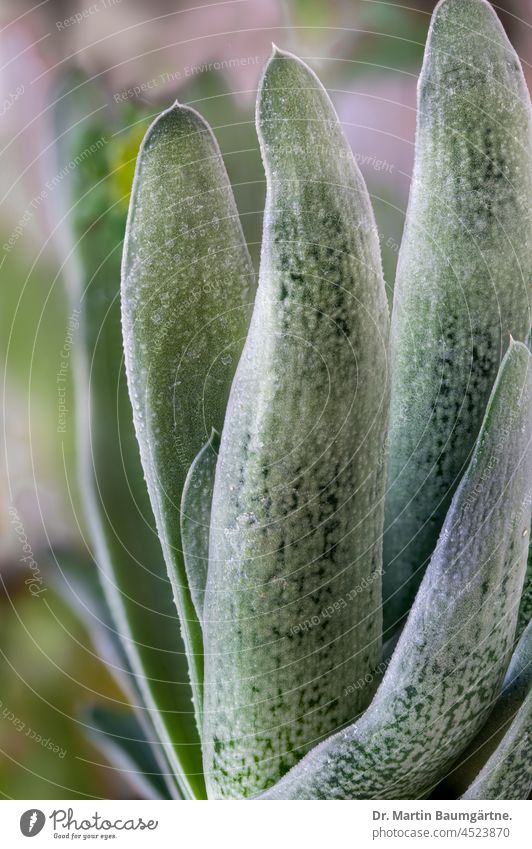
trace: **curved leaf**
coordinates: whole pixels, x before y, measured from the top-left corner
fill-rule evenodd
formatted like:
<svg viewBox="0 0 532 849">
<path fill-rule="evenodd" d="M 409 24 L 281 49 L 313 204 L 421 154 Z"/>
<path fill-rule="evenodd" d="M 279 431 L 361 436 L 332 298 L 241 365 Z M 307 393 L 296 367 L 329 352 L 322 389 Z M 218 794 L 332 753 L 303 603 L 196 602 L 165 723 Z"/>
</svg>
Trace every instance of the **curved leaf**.
<svg viewBox="0 0 532 849">
<path fill-rule="evenodd" d="M 246 797 L 270 785 L 319 739 L 354 718 L 369 701 L 368 687 L 360 686 L 379 661 L 381 648 L 381 543 L 384 482 L 381 463 L 388 413 L 387 351 L 388 313 L 376 227 L 368 193 L 327 94 L 313 72 L 296 57 L 276 50 L 265 70 L 258 96 L 257 123 L 267 180 L 267 192 L 259 287 L 250 330 L 231 392 L 215 478 L 204 625 L 206 661 L 205 687 L 204 764 L 210 796 Z"/>
<path fill-rule="evenodd" d="M 133 714 L 122 712 L 110 711 L 100 706 L 94 706 L 85 714 L 85 721 L 89 727 L 89 733 L 94 743 L 109 761 L 123 776 L 125 780 L 133 786 L 140 797 L 148 799 L 168 799 L 173 797 L 169 792 L 166 778 L 161 772 L 160 767 L 143 730 Z"/>
<path fill-rule="evenodd" d="M 434 798 L 459 798 L 480 772 L 505 735 L 529 692 L 532 682 L 532 624 L 531 622 L 515 650 L 504 680 L 502 691 L 498 697 L 486 723 L 464 751 L 457 762 L 434 793 Z"/>
<path fill-rule="evenodd" d="M 484 0 L 442 0 L 434 11 L 419 84 L 415 167 L 396 281 L 391 338 L 392 387 L 388 482 L 385 519 L 384 558 L 385 629 L 392 629 L 408 611 L 440 532 L 451 498 L 469 459 L 509 335 L 524 341 L 530 326 L 532 295 L 532 127 L 530 99 L 519 61 L 490 5 Z"/>
<path fill-rule="evenodd" d="M 522 505 L 530 491 L 532 473 L 532 357 L 522 343 L 513 343 L 503 361 L 470 465 L 456 493 L 428 569 L 389 666 L 373 702 L 360 721 L 324 742 L 310 753 L 263 798 L 366 798 L 416 798 L 426 795 L 483 724 L 501 682 L 513 644 L 518 604 L 526 566 L 530 503 L 523 514 Z"/>
<path fill-rule="evenodd" d="M 128 700 L 133 711 L 136 724 L 145 736 L 155 741 L 157 734 L 153 721 L 143 702 L 142 688 L 138 684 L 138 676 L 133 672 L 123 640 L 112 617 L 102 586 L 96 564 L 76 551 L 54 549 L 49 555 L 50 576 L 57 591 L 66 602 L 73 607 L 86 628 L 98 654 Z M 175 776 L 170 777 L 170 766 L 164 750 L 164 745 L 158 740 L 153 746 L 152 757 L 157 761 L 159 771 L 165 775 L 167 790 L 173 798 L 181 798 L 183 791 L 177 787 Z"/>
<path fill-rule="evenodd" d="M 230 186 L 218 146 L 208 126 L 195 111 L 177 103 L 157 118 L 146 134 L 139 153 L 130 204 L 122 269 L 122 319 L 127 377 L 143 468 L 171 583 L 188 658 L 197 724 L 201 728 L 203 669 L 203 645 L 201 628 L 188 585 L 181 545 L 180 512 L 182 493 L 188 469 L 214 427 L 221 432 L 230 385 L 246 332 L 254 276 Z"/>
<path fill-rule="evenodd" d="M 112 127 L 81 112 L 83 85 L 90 85 L 77 77 L 66 84 L 65 95 L 58 100 L 57 120 L 61 127 L 60 168 L 74 160 L 78 166 L 68 172 L 66 189 L 71 205 L 65 216 L 70 233 L 70 257 L 67 262 L 71 306 L 80 325 L 74 348 L 76 368 L 76 405 L 82 494 L 102 587 L 146 708 L 139 704 L 136 709 L 146 711 L 162 742 L 166 756 L 186 797 L 205 796 L 200 743 L 193 713 L 187 663 L 160 544 L 157 537 L 132 422 L 132 412 L 124 374 L 119 295 L 121 251 L 127 212 L 127 199 L 115 191 L 115 172 L 121 137 L 112 135 Z"/>
<path fill-rule="evenodd" d="M 532 619 L 532 544 L 529 544 L 527 572 L 526 573 L 524 585 L 520 603 L 517 627 L 516 630 L 516 641 L 520 638 L 526 628 Z M 531 534 L 529 532 L 529 539 Z"/>
<path fill-rule="evenodd" d="M 532 728 L 532 690 L 519 710 L 502 741 L 477 778 L 462 798 L 468 800 L 481 799 L 508 800 L 527 799 L 532 791 L 532 764 L 530 756 Z"/>
<path fill-rule="evenodd" d="M 51 581 L 59 595 L 73 608 L 88 632 L 98 655 L 104 662 L 120 688 L 132 703 L 138 702 L 140 695 L 122 641 L 119 636 L 100 582 L 97 565 L 90 559 L 79 552 L 54 548 L 48 555 Z"/>
<path fill-rule="evenodd" d="M 184 561 L 188 584 L 198 619 L 202 624 L 205 591 L 208 567 L 209 533 L 214 479 L 219 447 L 219 434 L 213 429 L 209 440 L 200 451 L 189 469 L 183 489 L 181 504 L 181 532 Z"/>
<path fill-rule="evenodd" d="M 500 742 L 480 772 L 462 797 L 464 799 L 527 799 L 532 789 L 532 762 L 530 757 L 532 737 L 532 623 L 530 623 L 521 640 L 505 680 L 505 687 L 481 739 L 489 741 L 490 747 L 494 748 L 491 741 Z"/>
</svg>

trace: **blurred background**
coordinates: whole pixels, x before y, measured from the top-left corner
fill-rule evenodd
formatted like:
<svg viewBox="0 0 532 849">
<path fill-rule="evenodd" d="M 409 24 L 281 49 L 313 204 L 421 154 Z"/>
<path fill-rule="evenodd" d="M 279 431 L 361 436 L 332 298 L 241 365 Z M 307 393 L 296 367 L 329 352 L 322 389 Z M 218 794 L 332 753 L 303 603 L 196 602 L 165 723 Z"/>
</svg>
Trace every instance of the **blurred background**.
<svg viewBox="0 0 532 849">
<path fill-rule="evenodd" d="M 66 74 L 79 67 L 99 88 L 98 121 L 113 140 L 118 203 L 126 209 L 136 150 L 149 121 L 176 98 L 199 109 L 213 127 L 226 162 L 252 256 L 258 260 L 265 181 L 254 128 L 254 100 L 257 82 L 273 42 L 302 56 L 318 74 L 331 95 L 371 194 L 379 229 L 387 287 L 391 296 L 413 161 L 416 86 L 433 0 L 254 0 L 200 3 L 195 0 L 43 0 L 37 4 L 0 0 L 0 195 L 0 358 L 2 378 L 2 447 L 0 467 L 0 793 L 3 798 L 131 798 L 136 792 L 88 740 L 84 710 L 93 703 L 122 706 L 128 699 L 99 658 L 102 647 L 93 642 L 91 615 L 85 606 L 78 615 L 67 597 L 71 584 L 57 579 L 57 560 L 74 557 L 88 563 L 93 559 L 77 487 L 71 354 L 76 344 L 77 321 L 66 294 L 67 267 L 62 226 L 67 188 L 73 169 L 60 161 L 60 138 L 54 116 Z M 503 0 L 495 6 L 521 59 L 530 86 L 532 82 L 532 0 Z"/>
</svg>

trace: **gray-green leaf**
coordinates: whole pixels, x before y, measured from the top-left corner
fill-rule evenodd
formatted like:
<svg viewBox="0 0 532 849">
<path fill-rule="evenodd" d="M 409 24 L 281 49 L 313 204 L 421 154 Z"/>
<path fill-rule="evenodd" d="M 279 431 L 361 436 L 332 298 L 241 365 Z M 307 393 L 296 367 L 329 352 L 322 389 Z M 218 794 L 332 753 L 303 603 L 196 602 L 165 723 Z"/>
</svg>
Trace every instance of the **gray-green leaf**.
<svg viewBox="0 0 532 849">
<path fill-rule="evenodd" d="M 91 84 L 77 76 L 66 81 L 65 94 L 58 99 L 57 120 L 62 134 L 59 150 L 61 168 L 74 159 L 78 164 L 64 180 L 70 202 L 67 219 L 74 262 L 67 262 L 71 308 L 75 317 L 73 333 L 76 370 L 76 407 L 81 489 L 97 566 L 106 599 L 145 706 L 137 708 L 148 714 L 162 742 L 165 754 L 186 797 L 204 797 L 205 791 L 201 765 L 201 749 L 191 701 L 188 667 L 160 544 L 156 533 L 132 421 L 132 412 L 125 379 L 120 314 L 120 264 L 128 201 L 115 190 L 122 136 L 113 136 L 111 126 L 83 111 L 85 87 L 92 91 Z"/>
<path fill-rule="evenodd" d="M 524 341 L 531 323 L 532 283 L 532 128 L 530 100 L 519 60 L 492 8 L 485 0 L 443 0 L 434 12 L 418 89 L 418 115 L 415 164 L 410 198 L 396 281 L 391 340 L 392 388 L 388 487 L 385 518 L 384 559 L 385 629 L 392 629 L 408 610 L 435 545 L 451 499 L 469 459 L 502 356 L 511 336 Z"/>
<path fill-rule="evenodd" d="M 531 757 L 532 729 L 532 623 L 530 623 L 521 640 L 506 678 L 503 693 L 483 733 L 483 740 L 501 741 L 478 775 L 461 798 L 468 799 L 527 799 L 532 789 L 532 761 Z"/>
<path fill-rule="evenodd" d="M 254 275 L 230 186 L 218 146 L 208 126 L 193 109 L 176 104 L 156 119 L 146 134 L 138 158 L 130 206 L 122 270 L 122 317 L 128 382 L 142 462 L 187 650 L 198 728 L 201 724 L 203 671 L 203 647 L 201 627 L 187 582 L 180 533 L 180 510 L 183 487 L 189 467 L 214 428 L 221 432 L 229 389 L 247 329 Z"/>
<path fill-rule="evenodd" d="M 206 657 L 204 747 L 205 772 L 210 796 L 241 797 L 268 787 L 321 738 L 353 719 L 371 698 L 372 669 L 379 663 L 381 647 L 380 590 L 384 444 L 388 410 L 388 312 L 375 222 L 367 190 L 327 94 L 313 72 L 293 55 L 275 51 L 265 70 L 258 96 L 257 123 L 267 181 L 267 193 L 259 287 L 250 330 L 231 392 L 215 478 L 204 625 Z"/>
<path fill-rule="evenodd" d="M 471 463 L 453 499 L 435 551 L 386 674 L 372 703 L 359 722 L 317 746 L 263 798 L 416 798 L 426 795 L 481 727 L 499 689 L 513 644 L 518 602 L 526 568 L 532 473 L 532 358 L 524 344 L 513 342 L 503 362 L 487 410 Z"/>
<path fill-rule="evenodd" d="M 190 591 L 198 619 L 202 624 L 205 590 L 207 578 L 210 522 L 214 480 L 219 447 L 219 434 L 213 429 L 210 439 L 203 447 L 190 467 L 183 489 L 181 505 L 181 533 L 185 566 Z"/>
<path fill-rule="evenodd" d="M 479 773 L 502 739 L 529 692 L 532 682 L 532 623 L 530 623 L 515 650 L 504 680 L 503 687 L 485 724 L 477 735 L 463 752 L 434 794 L 434 798 L 459 798 Z"/>
<path fill-rule="evenodd" d="M 519 639 L 532 618 L 532 544 L 529 543 L 528 562 L 527 569 L 519 610 L 518 621 L 516 631 L 516 639 Z M 529 532 L 529 540 L 531 534 Z"/>
</svg>

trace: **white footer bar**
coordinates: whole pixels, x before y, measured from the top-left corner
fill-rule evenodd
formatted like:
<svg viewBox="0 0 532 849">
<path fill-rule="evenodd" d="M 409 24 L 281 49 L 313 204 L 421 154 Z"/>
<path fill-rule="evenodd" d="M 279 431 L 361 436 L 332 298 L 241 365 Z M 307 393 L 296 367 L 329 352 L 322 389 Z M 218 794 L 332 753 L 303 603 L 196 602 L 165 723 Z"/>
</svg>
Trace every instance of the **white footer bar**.
<svg viewBox="0 0 532 849">
<path fill-rule="evenodd" d="M 529 807 L 527 802 L 360 801 L 346 802 L 225 802 L 213 801 L 204 803 L 152 801 L 41 801 L 0 801 L 0 819 L 3 847 L 44 847 L 76 844 L 81 845 L 129 847 L 171 846 L 177 849 L 200 849 L 223 846 L 239 849 L 271 849 L 275 847 L 315 847 L 364 849 L 368 847 L 431 847 L 435 849 L 496 846 L 521 849 L 529 843 Z M 35 844 L 27 843 L 34 836 Z"/>
</svg>

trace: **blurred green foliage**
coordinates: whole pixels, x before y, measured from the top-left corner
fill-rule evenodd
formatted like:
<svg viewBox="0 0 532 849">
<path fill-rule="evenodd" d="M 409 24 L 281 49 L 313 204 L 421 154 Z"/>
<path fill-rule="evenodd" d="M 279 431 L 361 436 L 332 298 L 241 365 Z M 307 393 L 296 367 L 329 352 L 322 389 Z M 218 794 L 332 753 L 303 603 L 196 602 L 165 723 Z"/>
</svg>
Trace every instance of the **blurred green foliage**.
<svg viewBox="0 0 532 849">
<path fill-rule="evenodd" d="M 0 791 L 5 799 L 113 797 L 117 792 L 130 792 L 124 787 L 118 787 L 115 775 L 102 763 L 102 758 L 88 741 L 81 722 L 75 718 L 97 696 L 107 695 L 110 706 L 124 704 L 124 699 L 95 653 L 89 639 L 70 608 L 50 590 L 39 598 L 34 598 L 24 589 L 14 592 L 12 587 L 8 599 L 7 594 L 2 597 L 0 623 L 0 665 L 2 685 L 0 712 Z"/>
</svg>

